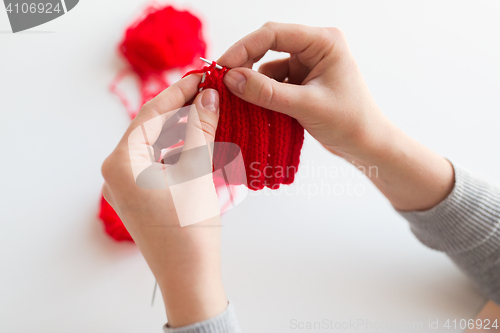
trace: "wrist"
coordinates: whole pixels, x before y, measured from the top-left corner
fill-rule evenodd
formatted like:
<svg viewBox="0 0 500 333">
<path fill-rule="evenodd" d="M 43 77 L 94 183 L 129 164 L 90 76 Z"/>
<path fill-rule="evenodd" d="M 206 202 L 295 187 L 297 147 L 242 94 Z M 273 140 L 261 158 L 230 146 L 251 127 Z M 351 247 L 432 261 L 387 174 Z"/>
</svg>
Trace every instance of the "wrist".
<svg viewBox="0 0 500 333">
<path fill-rule="evenodd" d="M 363 124 L 359 126 L 355 133 L 349 138 L 350 144 L 343 148 L 341 153 L 337 154 L 348 162 L 356 165 L 368 167 L 378 164 L 382 161 L 386 160 L 390 152 L 394 150 L 394 144 L 406 139 L 405 134 L 398 129 L 381 111 L 377 109 L 373 112 L 374 116 L 367 120 L 363 121 Z"/>
<path fill-rule="evenodd" d="M 227 306 L 227 298 L 223 287 L 221 270 L 220 253 L 220 223 L 218 219 L 209 225 L 196 225 L 170 230 L 168 239 L 163 242 L 163 258 L 157 258 L 154 273 L 162 294 L 170 327 L 178 327 L 185 326 L 208 319 L 217 315 L 225 310 Z"/>
<path fill-rule="evenodd" d="M 450 162 L 443 157 L 417 142 L 407 135 L 388 120 L 384 120 L 385 124 L 379 127 L 370 140 L 366 141 L 360 148 L 356 155 L 350 156 L 352 160 L 347 160 L 359 168 L 374 184 L 391 203 L 394 208 L 402 211 L 425 210 L 432 208 L 446 198 L 454 186 L 454 172 Z"/>
<path fill-rule="evenodd" d="M 169 273 L 165 274 L 158 280 L 158 284 L 162 293 L 169 325 L 171 327 L 180 327 L 185 326 L 211 318 L 223 312 L 227 306 L 227 298 L 223 286 L 219 259 L 206 258 L 198 258 L 173 266 L 168 267 Z"/>
</svg>

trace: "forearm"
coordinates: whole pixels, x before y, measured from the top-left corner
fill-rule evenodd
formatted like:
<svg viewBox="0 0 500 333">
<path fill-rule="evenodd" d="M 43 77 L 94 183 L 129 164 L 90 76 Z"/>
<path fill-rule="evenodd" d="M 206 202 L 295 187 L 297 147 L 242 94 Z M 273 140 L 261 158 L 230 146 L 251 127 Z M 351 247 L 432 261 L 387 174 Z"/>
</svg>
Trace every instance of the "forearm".
<svg viewBox="0 0 500 333">
<path fill-rule="evenodd" d="M 376 131 L 364 140 L 356 154 L 347 157 L 347 161 L 352 163 L 362 170 L 366 170 L 366 174 L 374 184 L 396 209 L 403 211 L 426 210 L 438 204 L 452 191 L 454 184 L 454 174 L 450 162 L 412 139 L 383 116 L 378 122 Z"/>
<path fill-rule="evenodd" d="M 168 225 L 144 228 L 136 238 L 136 242 L 149 265 L 159 285 L 165 305 L 169 327 L 182 327 L 214 317 L 223 312 L 227 307 L 227 301 L 222 282 L 220 256 L 220 239 L 221 235 L 220 218 L 218 217 L 190 226 L 183 227 L 172 225 Z"/>
<path fill-rule="evenodd" d="M 380 120 L 386 124 L 378 126 L 383 129 L 378 136 L 374 134 L 351 162 L 365 170 L 371 170 L 367 175 L 380 191 L 388 198 L 391 203 L 410 223 L 412 231 L 422 243 L 433 249 L 445 252 L 477 285 L 489 297 L 500 304 L 500 233 L 500 189 L 471 175 L 465 171 L 452 165 L 449 161 L 416 142 L 386 120 Z M 374 166 L 378 172 L 372 172 Z"/>
<path fill-rule="evenodd" d="M 179 258 L 170 264 L 165 266 L 165 272 L 158 282 L 164 300 L 169 326 L 170 327 L 180 327 L 185 326 L 211 318 L 221 313 L 226 309 L 228 304 L 222 282 L 220 262 L 220 253 L 208 253 L 197 250 L 185 256 Z"/>
</svg>

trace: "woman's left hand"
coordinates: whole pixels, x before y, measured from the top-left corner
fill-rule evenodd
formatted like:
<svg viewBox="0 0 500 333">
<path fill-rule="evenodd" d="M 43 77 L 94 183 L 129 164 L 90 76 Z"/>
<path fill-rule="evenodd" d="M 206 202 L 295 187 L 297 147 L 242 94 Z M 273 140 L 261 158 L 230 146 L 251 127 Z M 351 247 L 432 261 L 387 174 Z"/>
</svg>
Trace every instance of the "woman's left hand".
<svg viewBox="0 0 500 333">
<path fill-rule="evenodd" d="M 170 327 L 184 326 L 210 318 L 224 311 L 228 305 L 222 283 L 220 265 L 220 212 L 210 172 L 198 186 L 180 184 L 175 188 L 168 183 L 174 179 L 185 178 L 185 172 L 196 166 L 191 155 L 181 156 L 176 166 L 157 163 L 154 144 L 165 130 L 165 124 L 169 121 L 174 125 L 167 131 L 169 144 L 184 140 L 183 152 L 194 148 L 207 149 L 208 162 L 211 167 L 211 151 L 209 143 L 214 141 L 218 120 L 219 109 L 218 94 L 215 90 L 208 89 L 197 95 L 192 106 L 184 109 L 189 115 L 187 123 L 177 123 L 173 117 L 179 116 L 178 110 L 196 95 L 200 79 L 200 75 L 189 75 L 171 86 L 145 105 L 133 121 L 116 148 L 103 163 L 102 172 L 104 178 L 103 195 L 120 217 L 148 263 L 161 289 Z M 160 188 L 148 188 L 138 181 L 147 168 L 153 177 L 159 176 L 164 182 Z M 202 196 L 205 206 L 202 210 L 192 205 L 193 198 Z"/>
</svg>

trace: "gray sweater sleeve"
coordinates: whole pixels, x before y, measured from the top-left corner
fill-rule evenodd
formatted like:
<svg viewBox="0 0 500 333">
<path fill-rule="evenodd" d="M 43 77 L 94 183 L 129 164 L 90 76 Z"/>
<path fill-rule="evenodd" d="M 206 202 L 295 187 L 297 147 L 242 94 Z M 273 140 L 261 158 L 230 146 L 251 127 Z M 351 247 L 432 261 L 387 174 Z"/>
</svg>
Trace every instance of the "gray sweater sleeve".
<svg viewBox="0 0 500 333">
<path fill-rule="evenodd" d="M 226 310 L 220 314 L 214 317 L 201 322 L 186 326 L 177 328 L 169 328 L 167 323 L 164 327 L 164 332 L 167 333 L 240 333 L 242 332 L 235 315 L 234 307 L 231 301 L 229 301 L 228 306 Z"/>
<path fill-rule="evenodd" d="M 403 217 L 409 221 L 412 232 L 425 245 L 433 249 L 444 252 L 468 275 L 486 295 L 500 305 L 500 188 L 494 186 L 473 176 L 464 170 L 454 165 L 455 175 L 455 186 L 449 196 L 441 203 L 427 211 L 399 212 Z M 170 328 L 165 324 L 164 333 L 240 333 L 241 329 L 236 318 L 233 304 L 229 302 L 228 307 L 224 312 L 213 318 L 187 326 L 178 328 Z"/>
<path fill-rule="evenodd" d="M 455 175 L 455 184 L 454 188 L 448 197 L 432 209 L 426 211 L 398 212 L 409 221 L 412 232 L 422 243 L 431 248 L 446 253 L 460 269 L 464 271 L 489 298 L 500 305 L 500 188 L 473 176 L 466 171 L 454 165 Z"/>
</svg>

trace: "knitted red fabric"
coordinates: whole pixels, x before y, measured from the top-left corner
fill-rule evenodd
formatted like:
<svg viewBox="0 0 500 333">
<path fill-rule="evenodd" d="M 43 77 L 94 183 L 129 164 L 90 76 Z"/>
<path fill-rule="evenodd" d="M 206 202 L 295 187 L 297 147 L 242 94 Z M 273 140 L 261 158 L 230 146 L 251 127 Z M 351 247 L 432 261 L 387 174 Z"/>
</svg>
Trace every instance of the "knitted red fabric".
<svg viewBox="0 0 500 333">
<path fill-rule="evenodd" d="M 265 187 L 276 189 L 282 184 L 292 184 L 297 170 L 304 137 L 304 129 L 295 119 L 281 113 L 272 111 L 249 103 L 232 94 L 223 83 L 223 78 L 229 69 L 225 68 L 220 70 L 215 68 L 215 63 L 200 70 L 190 71 L 184 76 L 194 73 L 206 73 L 204 82 L 198 86 L 203 89 L 212 88 L 219 92 L 220 114 L 215 140 L 217 142 L 229 142 L 237 144 L 241 149 L 246 171 L 248 189 L 259 190 Z M 225 157 L 224 151 L 214 151 L 214 170 L 224 165 L 217 160 Z"/>
</svg>

